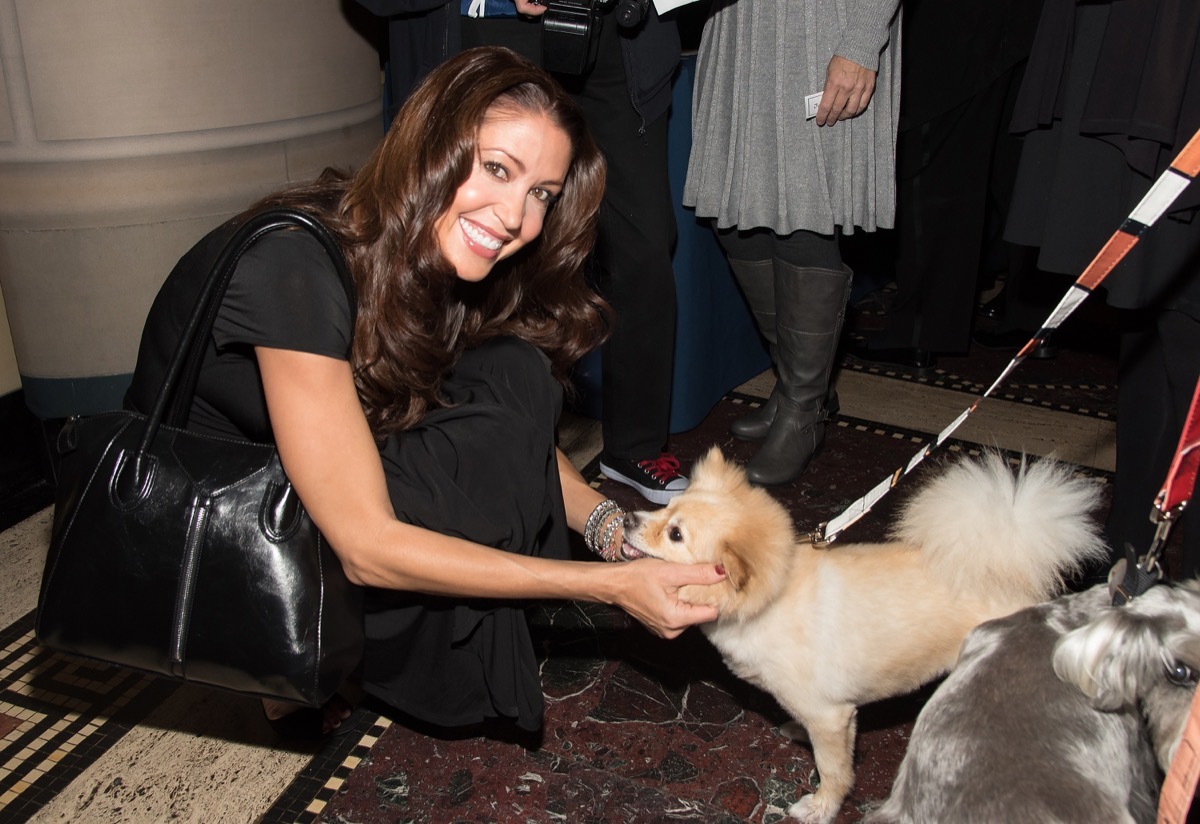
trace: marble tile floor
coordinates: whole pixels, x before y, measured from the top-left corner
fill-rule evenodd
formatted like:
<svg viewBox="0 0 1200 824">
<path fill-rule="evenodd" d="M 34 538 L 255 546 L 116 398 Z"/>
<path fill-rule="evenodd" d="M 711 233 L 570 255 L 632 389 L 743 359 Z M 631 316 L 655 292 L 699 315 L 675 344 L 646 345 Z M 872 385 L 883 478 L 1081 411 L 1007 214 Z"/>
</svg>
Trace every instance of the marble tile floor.
<svg viewBox="0 0 1200 824">
<path fill-rule="evenodd" d="M 440 738 L 372 711 L 363 715 L 358 728 L 322 747 L 280 746 L 262 719 L 257 701 L 85 665 L 41 650 L 31 639 L 31 622 L 49 530 L 50 510 L 45 508 L 0 535 L 0 822 L 501 821 L 775 821 L 812 774 L 811 757 L 778 736 L 779 710 L 763 695 L 734 682 L 698 633 L 667 645 L 608 613 L 561 605 L 544 609 L 534 634 L 556 650 L 583 644 L 585 654 L 547 657 L 544 674 L 549 705 L 548 728 L 534 744 L 486 736 Z M 823 474 L 824 483 L 801 491 L 796 519 L 833 515 L 833 504 L 863 493 L 970 406 L 1007 360 L 963 359 L 921 376 L 847 362 L 837 379 L 842 413 L 826 453 L 810 472 Z M 1091 357 L 1085 370 L 1061 361 L 1047 380 L 1017 372 L 997 398 L 985 400 L 954 435 L 955 448 L 989 447 L 1056 455 L 1103 476 L 1114 469 L 1114 365 Z M 865 723 L 858 770 L 865 792 L 849 802 L 838 821 L 854 821 L 862 804 L 881 797 L 890 783 L 889 766 L 873 769 L 875 754 L 887 751 L 891 770 L 904 745 L 904 725 L 920 706 L 911 703 L 900 707 L 901 722 Z M 739 405 L 758 403 L 770 393 L 773 377 L 765 372 L 730 393 L 701 437 L 679 436 L 685 465 L 712 442 L 745 449 L 720 435 Z M 567 415 L 560 441 L 577 466 L 593 475 L 601 441 L 598 422 Z M 441 759 L 451 767 L 444 781 L 420 777 Z M 828 497 L 841 471 L 841 499 Z M 704 674 L 702 681 L 684 677 L 689 666 Z"/>
</svg>

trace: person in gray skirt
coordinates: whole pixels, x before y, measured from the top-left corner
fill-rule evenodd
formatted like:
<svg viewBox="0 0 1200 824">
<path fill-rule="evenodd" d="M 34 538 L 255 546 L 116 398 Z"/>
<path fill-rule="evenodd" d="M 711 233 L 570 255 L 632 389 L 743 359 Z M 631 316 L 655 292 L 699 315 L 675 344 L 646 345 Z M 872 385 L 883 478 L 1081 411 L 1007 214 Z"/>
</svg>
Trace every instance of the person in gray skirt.
<svg viewBox="0 0 1200 824">
<path fill-rule="evenodd" d="M 824 439 L 825 423 L 838 404 L 830 385 L 852 274 L 841 258 L 840 235 L 893 227 L 895 204 L 895 144 L 899 106 L 900 17 L 895 0 L 716 0 L 706 21 L 699 50 L 693 121 L 693 141 L 683 199 L 699 216 L 713 218 L 731 267 L 770 346 L 779 381 L 768 402 L 731 425 L 734 436 L 764 442 L 746 467 L 751 481 L 761 485 L 785 484 L 801 474 Z"/>
</svg>

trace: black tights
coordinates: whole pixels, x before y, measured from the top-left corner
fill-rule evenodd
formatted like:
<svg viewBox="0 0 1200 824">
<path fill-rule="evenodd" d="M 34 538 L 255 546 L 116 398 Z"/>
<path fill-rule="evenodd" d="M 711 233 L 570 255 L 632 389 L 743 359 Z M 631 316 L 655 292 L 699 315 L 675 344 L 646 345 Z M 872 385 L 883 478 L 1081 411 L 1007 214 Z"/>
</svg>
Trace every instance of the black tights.
<svg viewBox="0 0 1200 824">
<path fill-rule="evenodd" d="M 778 259 L 795 266 L 809 267 L 832 270 L 840 270 L 843 264 L 838 234 L 827 235 L 801 230 L 781 236 L 766 228 L 743 230 L 733 227 L 728 229 L 716 229 L 716 235 L 730 260 L 755 261 Z"/>
</svg>

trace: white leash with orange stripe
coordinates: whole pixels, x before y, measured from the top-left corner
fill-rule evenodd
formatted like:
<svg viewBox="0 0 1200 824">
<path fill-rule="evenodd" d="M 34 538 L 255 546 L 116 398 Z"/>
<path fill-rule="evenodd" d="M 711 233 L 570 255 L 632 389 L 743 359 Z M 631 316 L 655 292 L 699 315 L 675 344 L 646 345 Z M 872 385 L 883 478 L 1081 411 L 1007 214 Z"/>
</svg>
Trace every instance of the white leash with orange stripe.
<svg viewBox="0 0 1200 824">
<path fill-rule="evenodd" d="M 913 457 L 905 466 L 899 468 L 832 520 L 821 524 L 810 537 L 814 544 L 827 545 L 835 541 L 840 533 L 863 517 L 909 473 L 949 437 L 1008 376 L 1024 358 L 1046 339 L 1095 289 L 1134 246 L 1149 227 L 1153 225 L 1195 178 L 1200 175 L 1200 130 L 1192 138 L 1070 288 L 1042 326 L 1009 363 L 1000 375 L 982 395 Z"/>
</svg>

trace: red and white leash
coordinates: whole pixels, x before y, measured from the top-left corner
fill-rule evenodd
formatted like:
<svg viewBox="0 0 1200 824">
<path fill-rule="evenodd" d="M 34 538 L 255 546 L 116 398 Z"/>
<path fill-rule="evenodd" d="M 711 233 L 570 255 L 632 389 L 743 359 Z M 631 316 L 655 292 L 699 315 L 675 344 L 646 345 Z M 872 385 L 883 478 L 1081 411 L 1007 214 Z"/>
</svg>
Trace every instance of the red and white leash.
<svg viewBox="0 0 1200 824">
<path fill-rule="evenodd" d="M 1181 437 L 1164 485 L 1156 497 L 1151 518 L 1159 524 L 1149 556 L 1149 563 L 1154 564 L 1158 552 L 1162 550 L 1171 528 L 1186 507 L 1194 490 L 1200 459 L 1200 382 L 1198 382 Z M 1200 689 L 1193 697 L 1184 733 L 1165 778 L 1160 795 L 1158 817 L 1159 824 L 1184 824 L 1190 808 L 1200 770 Z"/>
<path fill-rule="evenodd" d="M 998 378 L 974 403 L 938 434 L 935 440 L 921 449 L 905 466 L 900 467 L 836 517 L 820 525 L 811 537 L 813 543 L 823 545 L 831 544 L 844 530 L 864 516 L 910 472 L 947 439 L 1008 376 L 1025 357 L 1040 345 L 1094 290 L 1195 178 L 1200 175 L 1200 130 L 1192 138 L 1070 288 L 1042 326 L 1009 363 Z"/>
<path fill-rule="evenodd" d="M 1160 793 L 1157 820 L 1157 824 L 1185 824 L 1194 794 L 1197 778 L 1200 773 L 1200 689 L 1193 697 L 1183 735 L 1164 780 Z"/>
</svg>

